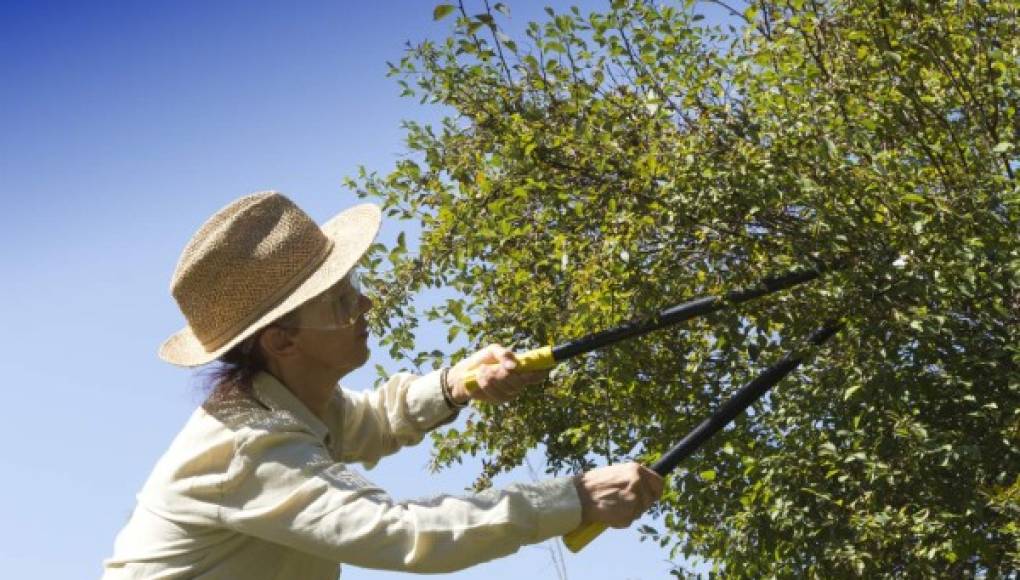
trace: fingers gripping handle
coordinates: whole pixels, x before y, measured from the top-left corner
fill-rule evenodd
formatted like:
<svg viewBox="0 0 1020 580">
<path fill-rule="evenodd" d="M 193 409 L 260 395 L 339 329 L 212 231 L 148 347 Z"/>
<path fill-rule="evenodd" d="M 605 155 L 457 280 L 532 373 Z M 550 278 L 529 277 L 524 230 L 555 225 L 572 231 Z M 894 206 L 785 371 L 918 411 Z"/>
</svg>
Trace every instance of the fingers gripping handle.
<svg viewBox="0 0 1020 580">
<path fill-rule="evenodd" d="M 596 522 L 582 525 L 563 536 L 563 542 L 571 552 L 575 553 L 579 551 L 604 531 L 607 529 L 607 524 Z"/>
<path fill-rule="evenodd" d="M 554 367 L 557 363 L 552 354 L 552 347 L 547 346 L 515 355 L 519 365 L 515 368 L 515 372 L 526 371 L 546 370 Z M 465 387 L 470 394 L 479 388 L 478 379 L 478 371 L 480 367 L 470 370 L 465 374 L 464 383 Z"/>
</svg>

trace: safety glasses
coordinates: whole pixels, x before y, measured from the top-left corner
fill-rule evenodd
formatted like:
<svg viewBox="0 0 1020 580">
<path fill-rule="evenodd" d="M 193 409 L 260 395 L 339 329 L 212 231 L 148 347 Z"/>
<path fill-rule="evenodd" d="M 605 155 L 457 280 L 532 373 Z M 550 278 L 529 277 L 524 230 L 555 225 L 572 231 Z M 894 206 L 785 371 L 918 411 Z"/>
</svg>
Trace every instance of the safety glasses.
<svg viewBox="0 0 1020 580">
<path fill-rule="evenodd" d="M 287 328 L 298 328 L 318 330 L 334 330 L 354 326 L 363 312 L 361 303 L 364 296 L 360 273 L 356 270 L 352 270 L 342 281 L 306 303 L 300 317 L 304 320 L 282 321 L 278 324 Z"/>
</svg>

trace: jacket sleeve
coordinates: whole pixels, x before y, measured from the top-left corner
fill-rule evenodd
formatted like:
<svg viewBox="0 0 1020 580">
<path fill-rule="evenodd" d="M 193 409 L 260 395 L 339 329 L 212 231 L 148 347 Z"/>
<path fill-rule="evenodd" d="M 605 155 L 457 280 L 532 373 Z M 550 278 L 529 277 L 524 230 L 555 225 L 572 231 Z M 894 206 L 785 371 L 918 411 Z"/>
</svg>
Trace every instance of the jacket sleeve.
<svg viewBox="0 0 1020 580">
<path fill-rule="evenodd" d="M 297 432 L 264 432 L 238 445 L 219 509 L 223 526 L 339 562 L 370 568 L 429 573 L 454 571 L 515 552 L 522 546 L 568 532 L 579 524 L 581 508 L 573 482 L 565 477 L 532 484 L 520 484 L 465 497 L 441 496 L 421 501 L 397 502 L 349 468 L 332 460 L 327 449 L 310 434 Z"/>
<path fill-rule="evenodd" d="M 427 432 L 456 418 L 457 413 L 448 407 L 442 395 L 439 382 L 440 372 L 436 371 L 422 377 L 404 373 L 395 375 L 379 388 L 368 391 L 352 391 L 339 387 L 326 421 L 332 440 L 330 447 L 334 458 L 342 462 L 360 462 L 367 468 L 373 467 L 382 457 L 392 454 L 402 447 L 419 443 Z"/>
</svg>

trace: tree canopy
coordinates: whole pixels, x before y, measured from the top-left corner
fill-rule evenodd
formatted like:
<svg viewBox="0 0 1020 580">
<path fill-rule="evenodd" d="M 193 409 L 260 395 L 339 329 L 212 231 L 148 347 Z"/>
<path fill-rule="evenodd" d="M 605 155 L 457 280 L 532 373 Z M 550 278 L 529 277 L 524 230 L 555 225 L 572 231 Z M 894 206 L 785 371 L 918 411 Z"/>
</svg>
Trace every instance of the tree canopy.
<svg viewBox="0 0 1020 580">
<path fill-rule="evenodd" d="M 440 124 L 406 123 L 407 153 L 385 174 L 364 170 L 349 182 L 361 195 L 379 200 L 391 217 L 422 224 L 418 241 L 372 251 L 368 273 L 382 284 L 373 323 L 395 356 L 438 365 L 447 353 L 417 351 L 413 338 L 423 318 L 437 321 L 471 347 L 494 341 L 525 349 L 578 337 L 678 302 L 739 288 L 797 265 L 813 266 L 847 258 L 849 266 L 804 286 L 569 361 L 556 370 L 546 388 L 532 390 L 511 406 L 482 406 L 462 430 L 448 430 L 435 437 L 438 465 L 480 453 L 486 467 L 477 485 L 521 463 L 528 449 L 541 448 L 553 473 L 632 458 L 651 463 L 738 387 L 829 318 L 841 318 L 846 326 L 804 366 L 684 464 L 657 509 L 659 527 L 643 530 L 672 554 L 705 559 L 729 576 L 1003 576 L 1020 567 L 1020 245 L 1020 116 L 1020 36 L 1017 1 L 807 0 L 657 4 L 615 0 L 598 12 L 553 9 L 514 37 L 507 30 L 505 4 L 438 5 L 434 15 L 452 26 L 446 39 L 413 44 L 391 71 L 407 95 L 447 112 Z M 456 295 L 428 308 L 415 307 L 417 292 L 450 287 Z"/>
</svg>

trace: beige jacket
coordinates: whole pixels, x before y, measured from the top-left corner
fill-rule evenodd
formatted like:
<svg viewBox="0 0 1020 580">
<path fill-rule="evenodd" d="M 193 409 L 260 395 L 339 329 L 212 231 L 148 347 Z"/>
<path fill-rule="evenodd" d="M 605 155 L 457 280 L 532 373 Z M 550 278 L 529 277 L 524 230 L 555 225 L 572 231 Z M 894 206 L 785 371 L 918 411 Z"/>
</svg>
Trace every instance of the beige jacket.
<svg viewBox="0 0 1020 580">
<path fill-rule="evenodd" d="M 403 446 L 418 443 L 427 431 L 454 419 L 441 394 L 437 372 L 423 377 L 399 374 L 378 390 L 360 393 L 337 388 L 325 422 L 311 413 L 283 384 L 266 372 L 255 378 L 254 399 L 239 397 L 220 403 L 207 403 L 196 410 L 153 471 L 137 498 L 137 506 L 115 543 L 113 556 L 105 562 L 104 580 L 147 578 L 258 579 L 336 579 L 342 562 L 369 568 L 422 572 L 449 572 L 512 553 L 522 546 L 572 531 L 580 522 L 580 504 L 572 481 L 565 477 L 462 497 L 442 496 L 423 501 L 397 502 L 345 464 L 357 461 L 368 467 Z"/>
</svg>

